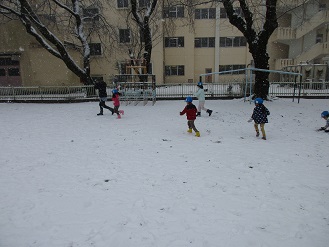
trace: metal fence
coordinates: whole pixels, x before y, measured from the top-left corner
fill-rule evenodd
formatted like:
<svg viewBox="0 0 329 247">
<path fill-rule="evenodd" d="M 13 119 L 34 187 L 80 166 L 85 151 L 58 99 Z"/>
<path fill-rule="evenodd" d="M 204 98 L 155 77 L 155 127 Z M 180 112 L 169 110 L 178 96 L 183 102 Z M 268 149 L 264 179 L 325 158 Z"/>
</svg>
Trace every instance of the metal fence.
<svg viewBox="0 0 329 247">
<path fill-rule="evenodd" d="M 98 100 L 97 93 L 92 86 L 69 86 L 55 87 L 46 86 L 44 87 L 0 87 L 0 102 L 53 102 L 73 102 Z M 122 100 L 129 104 L 133 102 L 136 104 L 142 101 L 146 104 L 149 100 L 155 103 L 155 100 L 168 99 L 183 99 L 188 96 L 193 96 L 193 93 L 197 91 L 197 86 L 194 84 L 187 83 L 183 84 L 174 84 L 156 85 L 156 89 L 150 92 L 146 90 L 133 88 L 134 93 L 131 92 L 131 88 L 122 89 Z M 310 97 L 320 97 L 325 98 L 329 97 L 329 82 L 304 82 L 300 83 L 288 82 L 270 82 L 269 95 L 273 97 L 301 97 L 305 98 Z M 244 82 L 229 82 L 227 83 L 204 83 L 204 87 L 207 99 L 224 98 L 243 98 L 245 94 L 250 95 L 253 84 L 247 84 Z M 112 86 L 107 88 L 108 95 L 111 95 Z"/>
</svg>

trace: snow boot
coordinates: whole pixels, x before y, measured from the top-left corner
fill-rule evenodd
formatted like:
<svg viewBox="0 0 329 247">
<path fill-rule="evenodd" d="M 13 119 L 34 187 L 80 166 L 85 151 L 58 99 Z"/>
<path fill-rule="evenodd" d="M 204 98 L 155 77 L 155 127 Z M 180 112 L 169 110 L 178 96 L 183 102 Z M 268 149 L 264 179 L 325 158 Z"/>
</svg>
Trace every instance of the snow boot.
<svg viewBox="0 0 329 247">
<path fill-rule="evenodd" d="M 124 111 L 123 110 L 119 110 L 119 113 L 123 115 L 124 115 Z"/>
<path fill-rule="evenodd" d="M 121 115 L 117 115 L 117 119 L 121 119 Z"/>
<path fill-rule="evenodd" d="M 196 137 L 200 137 L 200 132 L 196 132 L 195 135 Z"/>
<path fill-rule="evenodd" d="M 260 133 L 258 132 L 256 132 L 256 137 L 259 137 Z"/>
<path fill-rule="evenodd" d="M 201 117 L 201 112 L 197 112 L 197 116 L 196 114 L 197 117 Z"/>
<path fill-rule="evenodd" d="M 192 133 L 192 129 L 190 127 L 187 131 L 188 133 Z"/>
<path fill-rule="evenodd" d="M 208 109 L 207 112 L 209 115 L 210 117 L 212 113 L 212 112 L 213 111 Z"/>
<path fill-rule="evenodd" d="M 266 140 L 266 137 L 264 136 L 261 138 L 264 140 Z"/>
</svg>

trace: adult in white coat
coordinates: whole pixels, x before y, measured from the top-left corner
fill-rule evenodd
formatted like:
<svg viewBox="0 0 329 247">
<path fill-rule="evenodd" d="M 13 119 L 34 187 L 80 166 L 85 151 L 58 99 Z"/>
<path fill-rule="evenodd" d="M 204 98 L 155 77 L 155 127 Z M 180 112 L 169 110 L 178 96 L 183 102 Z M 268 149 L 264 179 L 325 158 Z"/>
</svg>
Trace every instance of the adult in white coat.
<svg viewBox="0 0 329 247">
<path fill-rule="evenodd" d="M 199 103 L 198 105 L 198 109 L 197 116 L 200 117 L 201 115 L 201 110 L 202 110 L 206 111 L 209 115 L 210 117 L 212 113 L 212 110 L 205 108 L 205 93 L 204 91 L 202 82 L 198 82 L 197 87 L 198 85 L 198 91 L 194 94 L 198 99 Z"/>
</svg>

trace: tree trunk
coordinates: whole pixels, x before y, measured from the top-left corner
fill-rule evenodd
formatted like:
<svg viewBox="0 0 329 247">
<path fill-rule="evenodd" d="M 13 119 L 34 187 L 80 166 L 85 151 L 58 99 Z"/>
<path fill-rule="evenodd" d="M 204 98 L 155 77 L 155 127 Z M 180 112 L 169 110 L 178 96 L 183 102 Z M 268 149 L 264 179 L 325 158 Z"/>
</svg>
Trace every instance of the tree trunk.
<svg viewBox="0 0 329 247">
<path fill-rule="evenodd" d="M 259 71 L 255 71 L 255 77 L 254 94 L 253 98 L 259 97 L 267 100 L 267 96 L 269 92 L 269 72 Z M 257 44 L 255 45 L 249 49 L 252 55 L 254 60 L 254 64 L 255 68 L 260 69 L 269 70 L 269 57 L 267 51 L 266 45 L 259 45 Z"/>
</svg>

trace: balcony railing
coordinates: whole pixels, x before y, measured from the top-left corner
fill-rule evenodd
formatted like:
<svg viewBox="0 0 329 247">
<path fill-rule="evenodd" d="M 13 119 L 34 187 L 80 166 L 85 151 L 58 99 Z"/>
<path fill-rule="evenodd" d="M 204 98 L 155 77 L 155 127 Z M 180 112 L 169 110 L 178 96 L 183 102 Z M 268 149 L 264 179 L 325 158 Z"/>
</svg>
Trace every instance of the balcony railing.
<svg viewBox="0 0 329 247">
<path fill-rule="evenodd" d="M 294 59 L 277 59 L 275 62 L 275 70 L 280 70 L 285 67 L 294 65 Z"/>
<path fill-rule="evenodd" d="M 296 29 L 296 38 L 298 39 L 300 38 L 309 32 L 315 29 L 321 25 L 324 24 L 329 23 L 329 10 L 322 10 L 317 13 L 308 20 L 303 23 L 303 25 L 302 25 Z"/>
<path fill-rule="evenodd" d="M 292 28 L 288 27 L 278 27 L 276 31 L 276 36 L 275 36 L 278 41 L 279 39 L 279 41 L 296 39 L 296 30 Z"/>
<path fill-rule="evenodd" d="M 298 63 L 302 62 L 300 61 L 312 60 L 318 57 L 319 56 L 329 55 L 329 42 L 324 42 L 326 43 L 318 43 L 313 46 L 308 50 L 297 57 L 296 57 L 295 61 Z"/>
<path fill-rule="evenodd" d="M 329 24 L 329 11 L 327 10 L 322 10 L 317 13 L 308 20 L 304 21 L 302 25 L 301 26 L 297 28 L 285 27 L 278 27 L 276 31 L 275 32 L 275 36 L 276 40 L 281 41 L 286 41 L 300 38 L 309 32 L 324 24 Z"/>
</svg>

